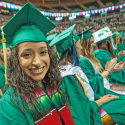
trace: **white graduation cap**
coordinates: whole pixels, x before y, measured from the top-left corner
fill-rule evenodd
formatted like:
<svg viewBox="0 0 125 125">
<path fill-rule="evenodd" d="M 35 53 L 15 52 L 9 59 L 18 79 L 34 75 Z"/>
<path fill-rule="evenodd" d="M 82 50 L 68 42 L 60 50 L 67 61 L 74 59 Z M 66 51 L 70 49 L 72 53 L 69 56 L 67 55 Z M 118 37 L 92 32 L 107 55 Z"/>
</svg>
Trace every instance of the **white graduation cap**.
<svg viewBox="0 0 125 125">
<path fill-rule="evenodd" d="M 108 27 L 107 25 L 105 28 L 104 26 L 104 28 L 97 31 L 92 34 L 94 37 L 94 43 L 100 43 L 105 41 L 102 41 L 109 37 L 112 36 L 112 33 Z"/>
</svg>

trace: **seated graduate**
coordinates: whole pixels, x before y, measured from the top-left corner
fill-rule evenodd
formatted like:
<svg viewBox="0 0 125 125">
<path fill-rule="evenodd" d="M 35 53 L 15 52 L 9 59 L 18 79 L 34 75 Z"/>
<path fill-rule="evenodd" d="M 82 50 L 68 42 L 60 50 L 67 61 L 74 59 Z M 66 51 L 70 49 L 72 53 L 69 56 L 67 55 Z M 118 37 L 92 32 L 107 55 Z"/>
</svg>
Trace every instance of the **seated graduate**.
<svg viewBox="0 0 125 125">
<path fill-rule="evenodd" d="M 98 34 L 95 36 L 99 36 L 100 38 L 96 37 L 98 38 L 94 38 L 94 42 L 96 40 L 98 40 L 96 45 L 98 49 L 95 51 L 94 52 L 94 56 L 98 59 L 102 66 L 103 70 L 105 70 L 105 66 L 107 62 L 108 61 L 112 60 L 112 59 L 117 57 L 117 61 L 120 65 L 121 63 L 121 66 L 124 66 L 123 68 L 125 68 L 123 61 L 122 63 L 120 58 L 119 60 L 119 56 L 117 55 L 116 57 L 115 55 L 112 48 L 111 41 L 109 36 L 107 36 L 107 32 L 106 32 L 102 35 L 100 36 L 99 31 L 98 31 L 93 34 Z M 111 75 L 108 75 L 109 84 L 110 83 L 125 85 L 125 69 L 122 69 L 124 70 L 112 72 Z M 109 30 L 108 29 L 108 34 L 110 31 L 110 35 L 112 35 L 111 31 Z M 102 36 L 105 35 L 105 37 Z M 101 30 L 103 30 L 102 28 Z M 102 40 L 99 40 L 100 39 Z"/>
<path fill-rule="evenodd" d="M 120 34 L 120 41 L 117 46 L 117 48 L 119 52 L 123 50 L 125 50 L 125 48 L 123 44 L 123 31 L 121 31 Z"/>
<path fill-rule="evenodd" d="M 80 44 L 80 39 L 76 34 L 72 35 L 72 31 L 75 25 L 73 25 L 73 26 L 64 31 L 55 38 L 50 44 L 50 46 L 51 46 L 55 44 L 58 52 L 62 54 L 60 58 L 58 63 L 60 68 L 61 76 L 62 76 L 64 80 L 64 84 L 63 89 L 67 92 L 71 106 L 70 108 L 75 124 L 80 125 L 84 125 L 82 124 L 89 125 L 101 125 L 101 119 L 98 106 L 100 106 L 106 102 L 107 102 L 112 99 L 118 98 L 117 96 L 113 95 L 107 95 L 96 101 L 96 104 L 94 101 L 94 93 L 85 74 L 79 66 L 77 66 L 77 60 L 78 60 L 77 56 L 79 57 L 82 48 Z M 107 121 L 106 119 L 102 120 L 104 125 L 106 121 L 106 125 L 110 124 L 111 123 L 115 124 L 114 119 L 112 119 L 109 115 L 105 115 L 109 118 L 108 119 Z M 77 54 L 76 55 L 75 44 L 76 46 L 77 50 Z M 74 37 L 74 41 L 72 39 L 73 35 Z"/>
<path fill-rule="evenodd" d="M 0 100 L 0 125 L 46 125 L 75 125 L 69 108 L 67 102 L 67 96 L 65 92 L 61 89 L 62 79 L 60 75 L 59 69 L 56 63 L 56 59 L 54 53 L 50 48 L 47 42 L 45 35 L 47 33 L 55 27 L 57 26 L 49 20 L 37 9 L 30 3 L 28 2 L 3 28 L 1 31 L 5 33 L 5 39 L 1 40 L 7 40 L 8 44 L 11 43 L 13 44 L 13 49 L 9 58 L 10 64 L 10 73 L 8 79 L 8 88 Z M 11 28 L 13 30 L 7 30 Z"/>
<path fill-rule="evenodd" d="M 4 61 L 4 57 L 3 46 L 1 42 L 0 45 L 0 87 L 1 91 L 0 95 L 3 95 L 3 92 L 2 91 L 5 86 L 6 81 L 5 78 L 5 70 Z M 8 62 L 7 66 L 9 66 L 9 59 L 11 52 L 10 46 L 6 44 L 6 48 L 7 62 Z M 7 67 L 7 68 L 9 72 L 9 67 Z"/>
<path fill-rule="evenodd" d="M 125 51 L 124 50 L 125 50 L 124 46 L 123 46 L 123 31 L 119 33 L 118 31 L 116 31 L 113 33 L 113 36 L 111 37 L 111 41 L 113 46 L 113 52 L 114 52 L 115 56 L 118 55 L 120 57 L 121 61 L 124 61 L 125 58 Z M 112 38 L 112 37 L 114 37 Z M 115 38 L 113 39 L 113 38 Z M 114 44 L 114 43 L 116 43 Z"/>
<path fill-rule="evenodd" d="M 92 28 L 89 29 L 79 34 L 78 35 L 82 38 L 81 40 L 81 44 L 83 48 L 82 50 L 81 57 L 79 59 L 80 66 L 81 68 L 86 74 L 90 84 L 95 94 L 95 100 L 107 94 L 111 94 L 114 95 L 121 94 L 125 95 L 124 87 L 120 88 L 116 91 L 112 90 L 110 85 L 111 85 L 106 77 L 111 73 L 114 71 L 118 70 L 122 70 L 123 66 L 115 63 L 117 63 L 117 58 L 112 59 L 111 61 L 107 62 L 105 66 L 105 70 L 102 72 L 101 68 L 102 68 L 101 64 L 99 62 L 94 56 L 93 51 L 93 47 L 95 46 L 94 42 L 94 38 L 90 31 Z M 121 90 L 122 91 L 117 91 L 119 90 Z M 121 95 L 118 95 L 119 96 Z"/>
</svg>

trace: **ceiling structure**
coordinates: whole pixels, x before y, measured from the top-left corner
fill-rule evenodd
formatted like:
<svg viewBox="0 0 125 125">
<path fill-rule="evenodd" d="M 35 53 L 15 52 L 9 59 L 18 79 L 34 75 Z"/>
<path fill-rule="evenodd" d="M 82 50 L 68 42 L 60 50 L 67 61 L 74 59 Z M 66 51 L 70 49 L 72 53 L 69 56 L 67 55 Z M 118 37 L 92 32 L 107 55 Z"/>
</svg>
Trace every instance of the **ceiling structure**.
<svg viewBox="0 0 125 125">
<path fill-rule="evenodd" d="M 102 8 L 115 5 L 120 4 L 121 4 L 125 3 L 125 0 L 2 0 L 6 2 L 12 3 L 23 6 L 26 2 L 30 2 L 40 10 L 46 11 L 49 12 L 73 12 L 84 11 L 96 9 Z"/>
</svg>

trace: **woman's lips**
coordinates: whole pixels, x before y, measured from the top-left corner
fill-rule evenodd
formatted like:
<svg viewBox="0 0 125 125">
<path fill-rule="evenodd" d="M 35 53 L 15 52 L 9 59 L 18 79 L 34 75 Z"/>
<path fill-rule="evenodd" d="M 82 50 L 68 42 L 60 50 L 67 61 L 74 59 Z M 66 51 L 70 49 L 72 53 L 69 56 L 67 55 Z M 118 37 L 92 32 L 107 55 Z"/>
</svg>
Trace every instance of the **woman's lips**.
<svg viewBox="0 0 125 125">
<path fill-rule="evenodd" d="M 39 69 L 30 69 L 30 72 L 35 74 L 39 74 L 43 72 L 45 68 L 46 67 L 43 67 Z"/>
</svg>

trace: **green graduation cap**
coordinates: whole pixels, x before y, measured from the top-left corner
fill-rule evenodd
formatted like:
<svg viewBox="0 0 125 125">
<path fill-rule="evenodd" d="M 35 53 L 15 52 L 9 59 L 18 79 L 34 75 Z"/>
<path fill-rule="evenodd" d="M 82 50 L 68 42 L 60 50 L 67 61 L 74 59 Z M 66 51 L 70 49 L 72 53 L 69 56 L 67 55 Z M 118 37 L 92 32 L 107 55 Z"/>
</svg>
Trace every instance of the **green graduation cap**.
<svg viewBox="0 0 125 125">
<path fill-rule="evenodd" d="M 73 34 L 75 42 L 76 43 L 79 39 L 80 41 L 80 37 L 78 35 L 74 34 Z"/>
<path fill-rule="evenodd" d="M 116 38 L 117 37 L 116 34 L 118 31 L 114 31 L 113 34 L 113 38 Z"/>
<path fill-rule="evenodd" d="M 62 32 L 53 39 L 49 45 L 51 46 L 56 45 L 61 41 L 67 38 L 69 38 L 70 34 L 72 37 L 72 34 L 71 34 L 73 30 L 76 25 L 75 23 L 74 25 L 73 25 L 64 31 Z"/>
<path fill-rule="evenodd" d="M 11 43 L 13 47 L 18 44 L 23 42 L 30 41 L 43 41 L 47 42 L 47 40 L 45 36 L 45 34 L 52 30 L 52 29 L 56 27 L 56 25 L 54 24 L 49 20 L 35 7 L 29 2 L 24 5 L 24 6 L 21 10 L 17 12 L 17 14 L 10 19 L 11 20 L 7 22 L 3 28 L 4 33 L 5 35 L 4 37 L 6 38 L 7 42 L 10 46 Z"/>
<path fill-rule="evenodd" d="M 4 58 L 5 71 L 6 85 L 7 83 L 7 62 L 5 46 L 5 41 L 8 45 L 12 45 L 13 47 L 20 43 L 28 41 L 32 41 L 36 42 L 39 41 L 43 41 L 47 42 L 47 40 L 45 36 L 45 34 L 52 30 L 52 29 L 56 27 L 56 25 L 54 24 L 49 20 L 35 7 L 29 2 L 25 4 L 21 10 L 17 12 L 15 16 L 14 16 L 1 28 L 0 33 L 1 31 L 0 37 L 2 44 L 3 42 Z"/>
<path fill-rule="evenodd" d="M 94 36 L 90 33 L 90 30 L 94 28 L 95 26 L 92 27 L 78 34 L 79 37 L 84 40 L 90 38 Z"/>
<path fill-rule="evenodd" d="M 75 23 L 74 25 L 70 27 L 58 35 L 53 39 L 49 45 L 51 46 L 56 45 L 56 48 L 59 53 L 60 53 L 60 55 L 67 49 L 73 45 L 73 40 L 72 42 L 73 36 L 72 35 L 73 30 L 76 25 Z M 77 37 L 79 36 L 73 34 L 74 35 L 74 39 L 76 43 L 80 38 L 81 37 Z"/>
<path fill-rule="evenodd" d="M 0 49 L 3 49 L 3 46 L 1 42 L 0 45 Z M 6 48 L 10 48 L 11 47 L 7 44 L 6 43 Z"/>
<path fill-rule="evenodd" d="M 54 34 L 47 36 L 47 40 L 48 44 L 56 37 L 58 33 L 57 33 L 55 34 Z"/>
</svg>

